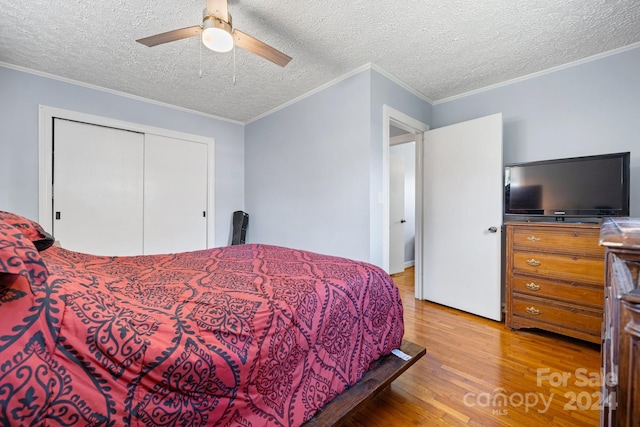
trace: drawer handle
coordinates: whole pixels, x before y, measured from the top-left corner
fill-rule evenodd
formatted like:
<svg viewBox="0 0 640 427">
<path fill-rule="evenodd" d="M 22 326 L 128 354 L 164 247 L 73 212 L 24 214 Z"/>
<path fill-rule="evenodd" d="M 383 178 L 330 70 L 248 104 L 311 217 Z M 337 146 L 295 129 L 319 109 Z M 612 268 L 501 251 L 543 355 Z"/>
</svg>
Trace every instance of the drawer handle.
<svg viewBox="0 0 640 427">
<path fill-rule="evenodd" d="M 526 260 L 526 264 L 529 264 L 527 265 L 532 266 L 536 267 L 541 265 L 541 262 L 533 258 L 529 260 Z"/>
<path fill-rule="evenodd" d="M 537 284 L 533 282 L 529 283 L 526 283 L 525 286 L 528 289 L 533 291 L 537 291 L 540 290 L 540 285 Z"/>
<path fill-rule="evenodd" d="M 540 310 L 532 306 L 533 307 L 526 307 L 525 310 L 528 313 L 532 315 L 538 315 L 540 314 Z"/>
<path fill-rule="evenodd" d="M 529 236 L 528 238 L 527 236 L 527 240 L 532 241 L 540 241 L 541 239 L 541 238 L 533 236 Z"/>
</svg>

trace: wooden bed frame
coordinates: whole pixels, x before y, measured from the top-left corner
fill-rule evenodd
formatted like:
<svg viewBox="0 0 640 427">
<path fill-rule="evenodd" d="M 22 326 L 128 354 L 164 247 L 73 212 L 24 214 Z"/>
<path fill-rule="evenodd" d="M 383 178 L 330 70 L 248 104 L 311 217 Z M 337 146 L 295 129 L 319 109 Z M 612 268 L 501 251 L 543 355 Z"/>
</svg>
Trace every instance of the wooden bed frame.
<svg viewBox="0 0 640 427">
<path fill-rule="evenodd" d="M 408 361 L 393 354 L 386 355 L 375 361 L 372 366 L 355 385 L 347 389 L 327 404 L 311 419 L 303 425 L 303 427 L 328 426 L 339 426 L 345 422 L 359 409 L 377 394 L 388 386 L 400 375 L 410 367 L 419 359 L 426 354 L 426 349 L 403 338 L 400 350 L 411 357 Z"/>
</svg>

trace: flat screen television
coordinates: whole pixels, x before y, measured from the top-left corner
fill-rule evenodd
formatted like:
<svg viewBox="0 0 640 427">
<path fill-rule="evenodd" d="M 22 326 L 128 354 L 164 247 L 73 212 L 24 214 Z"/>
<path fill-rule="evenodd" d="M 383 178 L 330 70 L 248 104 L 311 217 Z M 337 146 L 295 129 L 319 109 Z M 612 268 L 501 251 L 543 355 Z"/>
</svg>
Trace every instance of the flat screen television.
<svg viewBox="0 0 640 427">
<path fill-rule="evenodd" d="M 629 204 L 630 152 L 620 153 L 512 164 L 505 165 L 505 190 L 504 197 L 505 215 L 536 216 L 549 216 L 561 220 L 566 217 L 586 217 L 595 218 L 611 216 L 629 216 Z"/>
</svg>

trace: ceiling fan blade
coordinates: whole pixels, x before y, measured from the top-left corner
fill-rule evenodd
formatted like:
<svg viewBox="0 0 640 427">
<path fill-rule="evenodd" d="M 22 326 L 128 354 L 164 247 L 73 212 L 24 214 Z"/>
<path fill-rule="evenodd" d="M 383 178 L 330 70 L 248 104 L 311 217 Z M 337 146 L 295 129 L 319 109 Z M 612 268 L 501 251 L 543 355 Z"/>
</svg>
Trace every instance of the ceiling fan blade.
<svg viewBox="0 0 640 427">
<path fill-rule="evenodd" d="M 136 40 L 136 41 L 149 47 L 152 47 L 157 45 L 179 40 L 192 37 L 199 36 L 203 29 L 199 26 L 193 26 L 158 34 Z"/>
<path fill-rule="evenodd" d="M 206 6 L 208 13 L 212 15 L 221 19 L 226 22 L 229 22 L 229 17 L 228 13 L 227 0 L 206 0 Z"/>
<path fill-rule="evenodd" d="M 282 67 L 286 66 L 292 58 L 287 55 L 260 41 L 251 36 L 236 29 L 233 29 L 233 36 L 235 45 L 248 51 L 258 55 Z"/>
</svg>

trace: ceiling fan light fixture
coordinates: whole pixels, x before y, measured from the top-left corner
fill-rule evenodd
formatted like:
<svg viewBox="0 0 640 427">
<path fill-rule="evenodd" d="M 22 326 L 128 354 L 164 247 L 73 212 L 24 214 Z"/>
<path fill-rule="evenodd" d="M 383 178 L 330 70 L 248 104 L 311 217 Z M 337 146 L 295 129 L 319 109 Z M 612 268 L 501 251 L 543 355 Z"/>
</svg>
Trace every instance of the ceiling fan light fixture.
<svg viewBox="0 0 640 427">
<path fill-rule="evenodd" d="M 231 25 L 213 16 L 206 16 L 203 22 L 202 43 L 211 50 L 218 52 L 228 52 L 233 48 L 234 42 L 231 33 Z"/>
<path fill-rule="evenodd" d="M 192 26 L 162 33 L 136 40 L 138 42 L 149 47 L 184 39 L 199 36 L 202 42 L 207 48 L 217 52 L 227 52 L 237 47 L 257 55 L 281 67 L 286 66 L 292 58 L 261 41 L 235 28 L 232 23 L 232 17 L 227 8 L 227 0 L 206 0 L 207 7 L 203 10 L 202 24 Z"/>
</svg>

